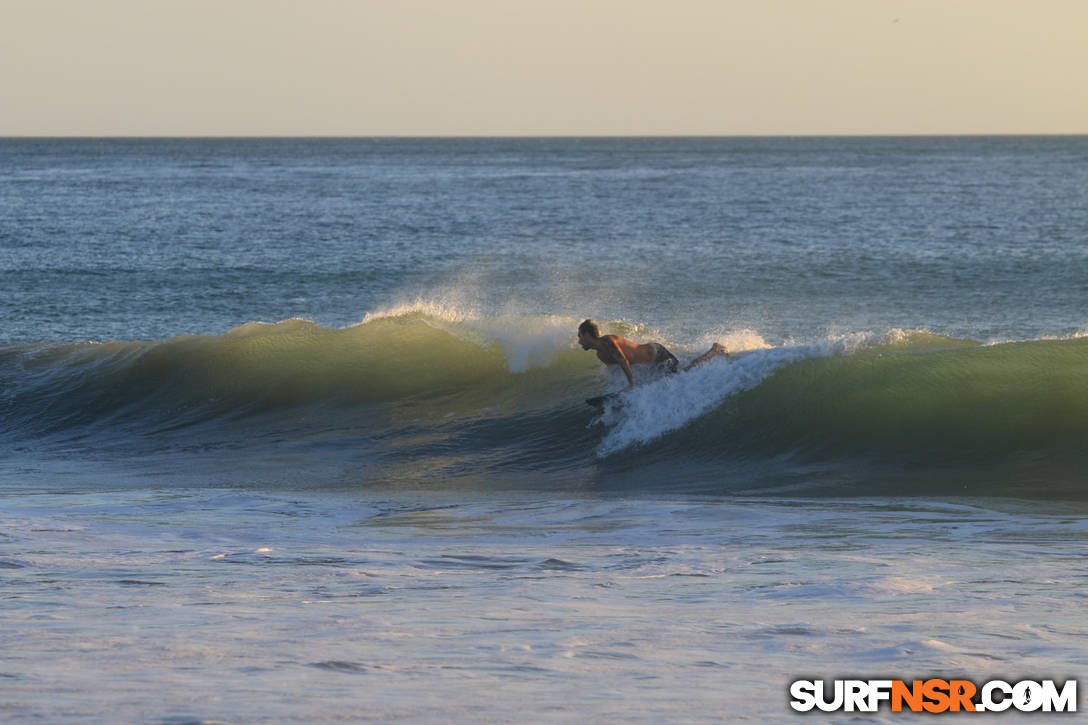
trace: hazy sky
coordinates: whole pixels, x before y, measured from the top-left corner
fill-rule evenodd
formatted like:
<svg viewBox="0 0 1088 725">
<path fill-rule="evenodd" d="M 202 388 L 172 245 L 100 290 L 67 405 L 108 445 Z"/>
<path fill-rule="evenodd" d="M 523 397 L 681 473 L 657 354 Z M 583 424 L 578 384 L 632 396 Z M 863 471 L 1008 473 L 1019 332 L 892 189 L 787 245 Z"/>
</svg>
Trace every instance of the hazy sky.
<svg viewBox="0 0 1088 725">
<path fill-rule="evenodd" d="M 0 135 L 396 135 L 1088 133 L 1088 0 L 0 0 Z"/>
</svg>

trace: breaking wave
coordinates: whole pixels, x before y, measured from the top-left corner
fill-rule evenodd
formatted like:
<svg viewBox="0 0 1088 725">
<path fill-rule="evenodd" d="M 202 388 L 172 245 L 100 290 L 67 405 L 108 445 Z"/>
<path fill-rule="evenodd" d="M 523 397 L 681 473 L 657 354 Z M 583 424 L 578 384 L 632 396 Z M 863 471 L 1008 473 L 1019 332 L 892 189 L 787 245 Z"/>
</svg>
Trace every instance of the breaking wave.
<svg viewBox="0 0 1088 725">
<path fill-rule="evenodd" d="M 636 371 L 640 386 L 598 410 L 582 400 L 623 385 L 622 376 L 604 374 L 596 358 L 573 345 L 576 320 L 556 316 L 472 317 L 416 306 L 374 315 L 350 328 L 329 329 L 304 320 L 245 324 L 223 335 L 188 335 L 164 340 L 98 343 L 49 343 L 0 347 L 0 442 L 23 449 L 122 453 L 130 457 L 166 452 L 277 456 L 290 449 L 304 467 L 352 464 L 363 481 L 428 476 L 439 481 L 470 477 L 474 471 L 505 472 L 511 478 L 596 467 L 608 485 L 742 491 L 814 485 L 851 493 L 955 492 L 964 487 L 990 494 L 1081 496 L 1088 465 L 1088 339 L 1040 340 L 984 345 L 917 330 L 853 335 L 806 344 L 769 346 L 753 332 L 726 337 L 733 354 L 673 376 Z M 605 330 L 664 342 L 688 360 L 703 350 L 673 343 L 636 324 L 613 322 Z M 860 480 L 886 481 L 874 490 L 856 491 L 850 482 Z"/>
</svg>

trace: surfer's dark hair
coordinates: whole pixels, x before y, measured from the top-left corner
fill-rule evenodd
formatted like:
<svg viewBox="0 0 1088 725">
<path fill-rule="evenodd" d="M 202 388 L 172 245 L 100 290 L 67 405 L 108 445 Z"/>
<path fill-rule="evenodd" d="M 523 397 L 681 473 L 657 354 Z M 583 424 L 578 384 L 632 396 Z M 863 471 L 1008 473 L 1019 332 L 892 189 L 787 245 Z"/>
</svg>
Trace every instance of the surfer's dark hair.
<svg viewBox="0 0 1088 725">
<path fill-rule="evenodd" d="M 591 319 L 587 319 L 579 325 L 578 332 L 580 333 L 586 333 L 593 338 L 599 338 L 600 336 L 598 326 Z"/>
</svg>

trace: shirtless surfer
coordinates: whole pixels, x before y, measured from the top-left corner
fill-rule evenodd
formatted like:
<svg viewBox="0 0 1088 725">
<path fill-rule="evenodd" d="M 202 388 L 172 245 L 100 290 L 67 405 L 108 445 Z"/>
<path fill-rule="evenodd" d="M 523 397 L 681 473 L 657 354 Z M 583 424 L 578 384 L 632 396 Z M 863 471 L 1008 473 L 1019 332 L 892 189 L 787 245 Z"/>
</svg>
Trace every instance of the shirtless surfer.
<svg viewBox="0 0 1088 725">
<path fill-rule="evenodd" d="M 587 319 L 580 324 L 578 330 L 578 341 L 584 350 L 595 350 L 600 361 L 608 365 L 619 365 L 626 376 L 629 384 L 622 392 L 632 389 L 635 385 L 631 364 L 654 363 L 670 373 L 678 371 L 679 363 L 675 356 L 659 343 L 639 344 L 616 335 L 600 335 L 598 327 L 592 320 Z M 726 348 L 719 343 L 714 343 L 708 351 L 691 362 L 683 370 L 687 370 L 714 357 L 728 355 Z"/>
</svg>

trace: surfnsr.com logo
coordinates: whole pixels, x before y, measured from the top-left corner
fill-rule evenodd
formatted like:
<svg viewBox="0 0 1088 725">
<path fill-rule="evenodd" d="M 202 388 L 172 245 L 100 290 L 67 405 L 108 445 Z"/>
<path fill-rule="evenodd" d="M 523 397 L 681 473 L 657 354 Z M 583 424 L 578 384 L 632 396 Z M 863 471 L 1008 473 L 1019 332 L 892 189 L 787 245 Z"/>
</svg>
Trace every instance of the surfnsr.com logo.
<svg viewBox="0 0 1088 725">
<path fill-rule="evenodd" d="M 791 708 L 802 713 L 816 709 L 826 712 L 876 712 L 886 702 L 893 713 L 902 711 L 936 713 L 955 712 L 1003 712 L 1011 709 L 1022 712 L 1077 712 L 1077 680 L 1067 680 L 1059 686 L 1052 680 L 1008 682 L 1000 680 L 991 680 L 979 686 L 968 680 L 931 678 L 926 680 L 841 680 L 796 680 L 789 687 Z"/>
</svg>

